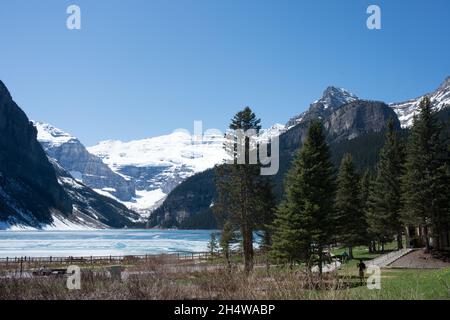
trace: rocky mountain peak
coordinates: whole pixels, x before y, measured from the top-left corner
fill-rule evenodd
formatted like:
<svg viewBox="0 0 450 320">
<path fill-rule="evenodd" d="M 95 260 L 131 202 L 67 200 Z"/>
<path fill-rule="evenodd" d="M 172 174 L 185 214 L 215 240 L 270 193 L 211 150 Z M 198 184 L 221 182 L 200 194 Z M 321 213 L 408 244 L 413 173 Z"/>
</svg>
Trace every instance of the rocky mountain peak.
<svg viewBox="0 0 450 320">
<path fill-rule="evenodd" d="M 326 109 L 330 108 L 333 109 L 338 108 L 343 105 L 354 101 L 359 100 L 357 96 L 345 89 L 332 86 L 328 86 L 325 90 L 321 98 L 313 104 L 321 104 Z"/>
<path fill-rule="evenodd" d="M 286 127 L 289 128 L 298 124 L 304 121 L 310 121 L 311 119 L 322 118 L 326 118 L 333 112 L 342 106 L 349 103 L 359 100 L 359 98 L 355 95 L 349 91 L 343 88 L 339 88 L 334 86 L 328 86 L 323 93 L 321 98 L 313 102 L 310 106 L 308 110 L 292 118 L 287 122 Z"/>
<path fill-rule="evenodd" d="M 42 143 L 50 144 L 53 146 L 57 146 L 61 145 L 65 143 L 74 143 L 78 142 L 78 139 L 58 128 L 46 123 L 35 121 L 33 121 L 34 126 L 38 129 L 38 140 Z"/>
<path fill-rule="evenodd" d="M 107 193 L 121 201 L 128 201 L 136 195 L 134 183 L 131 179 L 126 179 L 122 176 L 114 172 L 99 158 L 89 153 L 83 144 L 75 137 L 68 133 L 49 124 L 41 122 L 33 122 L 38 132 L 37 138 L 43 147 L 49 157 L 54 159 L 67 171 L 75 178 L 81 181 L 87 186 L 102 194 Z"/>
<path fill-rule="evenodd" d="M 8 89 L 7 88 L 1 80 L 0 81 L 0 99 L 12 99 Z"/>
<path fill-rule="evenodd" d="M 64 215 L 70 215 L 72 211 L 72 202 L 59 184 L 54 170 L 43 150 L 36 138 L 37 132 L 26 115 L 12 99 L 7 87 L 0 80 L 0 171 L 3 177 L 0 181 L 0 220 L 7 221 L 14 220 L 24 222 L 28 221 L 41 222 L 52 222 L 51 212 L 58 211 Z"/>
<path fill-rule="evenodd" d="M 446 90 L 450 89 L 450 76 L 448 76 L 442 83 L 438 89 L 438 91 L 441 90 Z"/>
</svg>

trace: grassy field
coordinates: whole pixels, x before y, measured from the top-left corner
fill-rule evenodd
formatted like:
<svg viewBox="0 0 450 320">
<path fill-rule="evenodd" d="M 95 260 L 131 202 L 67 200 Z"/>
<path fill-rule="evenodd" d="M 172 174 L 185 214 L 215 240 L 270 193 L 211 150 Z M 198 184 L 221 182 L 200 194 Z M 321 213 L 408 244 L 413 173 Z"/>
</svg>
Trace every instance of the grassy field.
<svg viewBox="0 0 450 320">
<path fill-rule="evenodd" d="M 320 277 L 316 274 L 307 273 L 300 265 L 291 269 L 287 267 L 271 267 L 269 272 L 261 265 L 248 277 L 236 267 L 232 273 L 228 273 L 223 265 L 216 265 L 206 262 L 191 264 L 169 264 L 161 259 L 127 266 L 128 278 L 123 280 L 110 278 L 106 272 L 106 266 L 92 268 L 86 267 L 83 272 L 81 290 L 69 291 L 66 287 L 66 277 L 40 277 L 16 279 L 0 278 L 0 299 L 204 299 L 280 299 L 301 300 L 305 299 L 358 300 L 386 299 L 391 300 L 405 299 L 409 300 L 436 299 L 450 299 L 450 268 L 438 270 L 420 270 L 382 269 L 381 278 L 381 290 L 370 290 L 364 285 L 360 284 L 356 266 L 357 260 L 352 260 L 347 263 L 337 272 Z M 364 248 L 355 248 L 355 258 L 372 258 Z"/>
<path fill-rule="evenodd" d="M 370 260 L 377 257 L 382 253 L 369 253 L 367 247 L 362 246 L 353 248 L 354 259 L 346 262 L 341 268 L 338 273 L 339 276 L 350 281 L 354 282 L 354 287 L 348 289 L 344 296 L 349 299 L 395 299 L 419 300 L 426 299 L 450 299 L 450 268 L 437 270 L 417 269 L 395 269 L 385 268 L 381 270 L 381 290 L 370 290 L 363 286 L 359 286 L 358 271 L 357 265 L 360 259 L 365 260 Z M 385 252 L 396 250 L 397 245 L 395 241 L 385 245 Z M 342 247 L 331 250 L 333 254 L 342 254 L 347 248 Z"/>
<path fill-rule="evenodd" d="M 286 299 L 295 300 L 299 299 L 368 300 L 401 300 L 450 299 L 450 268 L 437 270 L 407 269 L 381 269 L 381 290 L 369 290 L 365 284 L 361 285 L 357 265 L 359 259 L 368 260 L 375 258 L 382 253 L 369 253 L 367 247 L 360 246 L 353 249 L 354 259 L 348 261 L 336 272 L 320 277 L 305 271 L 304 266 L 298 265 L 293 267 L 273 266 L 267 271 L 264 264 L 266 258 L 259 253 L 255 256 L 257 264 L 255 271 L 248 277 L 242 271 L 242 257 L 236 254 L 232 258 L 234 268 L 232 273 L 227 272 L 224 259 L 218 255 L 207 260 L 195 261 L 188 260 L 175 262 L 162 257 L 147 261 L 137 260 L 122 266 L 127 270 L 127 278 L 122 280 L 109 278 L 108 271 L 110 266 L 106 264 L 83 265 L 82 290 L 69 291 L 66 287 L 66 277 L 5 278 L 0 276 L 0 299 L 258 299 Z M 341 247 L 332 249 L 333 255 L 341 255 L 348 248 Z M 395 250 L 396 243 L 390 243 L 385 246 L 385 251 Z"/>
<path fill-rule="evenodd" d="M 348 290 L 345 295 L 347 299 L 361 299 L 370 300 L 374 299 L 389 300 L 418 300 L 431 299 L 435 300 L 446 299 L 450 299 L 450 268 L 438 270 L 408 269 L 382 269 L 381 274 L 381 290 L 370 290 L 363 286 L 357 286 Z M 353 281 L 358 283 L 357 272 L 345 268 L 338 273 L 344 277 L 350 277 L 354 279 Z"/>
</svg>

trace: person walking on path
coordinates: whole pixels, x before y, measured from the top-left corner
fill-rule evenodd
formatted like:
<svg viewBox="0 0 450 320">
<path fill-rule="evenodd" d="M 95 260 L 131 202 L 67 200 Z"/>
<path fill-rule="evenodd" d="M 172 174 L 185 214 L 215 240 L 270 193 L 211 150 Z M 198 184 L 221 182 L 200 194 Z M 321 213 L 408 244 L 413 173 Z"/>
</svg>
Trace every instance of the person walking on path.
<svg viewBox="0 0 450 320">
<path fill-rule="evenodd" d="M 359 276 L 361 285 L 362 285 L 365 278 L 365 274 L 366 266 L 363 261 L 362 259 L 361 259 L 357 266 L 359 270 Z"/>
</svg>

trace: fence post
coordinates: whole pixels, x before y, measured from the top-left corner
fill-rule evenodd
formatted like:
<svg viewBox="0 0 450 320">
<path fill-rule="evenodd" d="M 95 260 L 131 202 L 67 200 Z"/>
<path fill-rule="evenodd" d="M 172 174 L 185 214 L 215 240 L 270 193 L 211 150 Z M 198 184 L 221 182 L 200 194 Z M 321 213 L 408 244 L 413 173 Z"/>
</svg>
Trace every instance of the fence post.
<svg viewBox="0 0 450 320">
<path fill-rule="evenodd" d="M 23 259 L 21 256 L 20 263 L 20 279 L 22 277 L 23 267 Z"/>
</svg>

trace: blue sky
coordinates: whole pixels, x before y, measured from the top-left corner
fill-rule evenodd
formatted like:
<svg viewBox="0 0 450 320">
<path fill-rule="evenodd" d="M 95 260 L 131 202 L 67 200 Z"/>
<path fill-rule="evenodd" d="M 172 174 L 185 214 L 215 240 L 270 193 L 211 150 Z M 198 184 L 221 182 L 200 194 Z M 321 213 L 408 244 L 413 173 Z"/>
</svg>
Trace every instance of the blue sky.
<svg viewBox="0 0 450 320">
<path fill-rule="evenodd" d="M 435 89 L 450 72 L 450 4 L 448 0 L 415 1 L 399 0 L 394 1 L 362 0 L 330 1 L 270 0 L 95 0 L 48 0 L 44 1 L 2 0 L 0 7 L 0 78 L 8 87 L 17 103 L 26 111 L 30 118 L 51 123 L 77 136 L 88 146 L 105 139 L 130 140 L 168 133 L 177 128 L 193 129 L 193 120 L 203 120 L 205 128 L 224 129 L 235 112 L 249 104 L 262 119 L 265 127 L 277 122 L 284 123 L 292 116 L 306 109 L 311 101 L 317 99 L 328 84 L 344 87 L 363 98 L 377 99 L 389 102 L 409 99 Z M 66 7 L 71 4 L 80 5 L 82 12 L 82 30 L 72 32 L 66 28 Z M 371 4 L 380 5 L 382 12 L 382 30 L 373 31 L 366 28 L 366 9 Z"/>
</svg>

